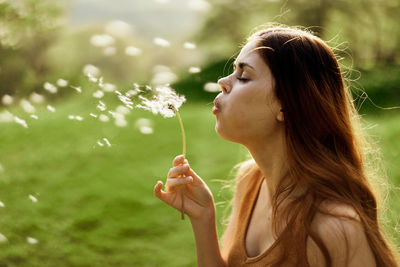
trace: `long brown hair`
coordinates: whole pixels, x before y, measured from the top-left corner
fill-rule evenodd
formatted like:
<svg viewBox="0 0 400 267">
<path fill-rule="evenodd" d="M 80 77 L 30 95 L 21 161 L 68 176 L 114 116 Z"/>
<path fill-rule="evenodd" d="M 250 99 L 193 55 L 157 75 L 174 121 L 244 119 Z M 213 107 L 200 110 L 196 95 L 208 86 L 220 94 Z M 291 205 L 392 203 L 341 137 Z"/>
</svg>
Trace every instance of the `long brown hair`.
<svg viewBox="0 0 400 267">
<path fill-rule="evenodd" d="M 320 205 L 323 201 L 330 201 L 349 205 L 357 212 L 376 260 L 377 266 L 397 266 L 394 254 L 384 237 L 379 222 L 377 202 L 366 175 L 362 146 L 354 129 L 358 117 L 348 88 L 344 82 L 341 70 L 334 54 L 327 44 L 319 38 L 306 31 L 287 27 L 274 27 L 254 33 L 248 40 L 257 42 L 257 50 L 269 67 L 276 81 L 275 93 L 283 108 L 287 149 L 290 173 L 280 184 L 274 197 L 275 231 L 284 223 L 289 234 L 282 235 L 280 242 L 283 252 L 280 258 L 270 265 L 278 266 L 289 253 L 288 249 L 297 253 L 297 266 L 308 266 L 306 246 L 307 238 L 312 238 L 321 250 L 329 267 L 333 263 L 325 244 L 317 234 L 312 231 L 311 224 L 317 212 L 321 212 Z M 296 194 L 296 198 L 283 206 L 281 201 L 301 189 L 301 194 Z"/>
</svg>

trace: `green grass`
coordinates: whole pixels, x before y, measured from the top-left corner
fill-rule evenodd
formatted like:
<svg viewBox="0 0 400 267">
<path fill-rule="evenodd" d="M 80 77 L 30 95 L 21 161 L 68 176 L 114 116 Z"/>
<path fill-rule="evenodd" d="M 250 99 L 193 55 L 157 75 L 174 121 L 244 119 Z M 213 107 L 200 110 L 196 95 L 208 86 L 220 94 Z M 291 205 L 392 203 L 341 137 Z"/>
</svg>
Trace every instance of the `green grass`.
<svg viewBox="0 0 400 267">
<path fill-rule="evenodd" d="M 153 187 L 158 179 L 164 181 L 174 156 L 181 153 L 181 140 L 177 118 L 165 119 L 136 109 L 127 117 L 129 125 L 123 128 L 116 127 L 112 121 L 104 123 L 87 116 L 89 112 L 96 112 L 94 100 L 84 97 L 76 97 L 54 104 L 58 111 L 51 113 L 41 106 L 37 112 L 39 120 L 32 120 L 18 109 L 10 109 L 11 112 L 27 119 L 28 129 L 14 123 L 0 123 L 0 162 L 5 170 L 0 173 L 0 201 L 4 202 L 5 207 L 0 207 L 0 232 L 8 238 L 8 242 L 0 245 L 0 266 L 195 266 L 195 249 L 189 220 L 181 221 L 179 212 L 165 205 L 153 196 Z M 209 185 L 217 202 L 227 201 L 231 193 L 223 187 L 221 180 L 231 179 L 230 171 L 235 164 L 244 159 L 244 148 L 219 138 L 214 130 L 215 119 L 211 113 L 211 104 L 184 104 L 181 113 L 187 134 L 187 155 L 192 167 Z M 368 119 L 380 126 L 372 129 L 382 140 L 385 161 L 392 184 L 400 186 L 400 168 L 398 164 L 400 145 L 399 114 L 388 113 L 387 117 L 372 117 Z M 154 135 L 142 135 L 134 126 L 135 120 L 141 116 L 154 120 Z M 400 213 L 399 196 L 389 204 L 393 209 L 391 227 Z M 112 147 L 98 147 L 96 140 L 106 137 L 112 142 Z M 80 122 L 66 119 L 69 114 L 85 116 L 84 121 Z M 32 245 L 25 241 L 28 236 L 36 238 L 40 243 Z M 219 223 L 223 214 L 224 206 L 218 204 Z M 35 204 L 27 197 L 31 194 L 39 199 Z"/>
</svg>

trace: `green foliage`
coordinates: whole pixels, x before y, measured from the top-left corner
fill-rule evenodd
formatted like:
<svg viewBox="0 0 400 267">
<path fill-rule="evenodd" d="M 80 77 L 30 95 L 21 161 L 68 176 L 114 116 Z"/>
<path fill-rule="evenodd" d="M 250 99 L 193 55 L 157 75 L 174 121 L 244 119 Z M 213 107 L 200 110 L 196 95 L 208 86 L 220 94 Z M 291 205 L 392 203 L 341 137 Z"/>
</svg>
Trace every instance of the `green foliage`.
<svg viewBox="0 0 400 267">
<path fill-rule="evenodd" d="M 28 130 L 16 124 L 0 124 L 8 130 L 0 132 L 0 162 L 4 170 L 0 175 L 0 199 L 6 206 L 0 208 L 0 232 L 8 238 L 8 243 L 0 244 L 0 266 L 9 266 L 195 266 L 195 247 L 189 220 L 181 221 L 179 212 L 165 205 L 153 196 L 153 187 L 158 179 L 164 181 L 174 156 L 180 153 L 181 145 L 179 126 L 175 118 L 165 119 L 137 110 L 128 116 L 129 124 L 126 128 L 115 127 L 112 122 L 102 123 L 86 114 L 93 112 L 95 100 L 82 96 L 78 96 L 56 104 L 57 112 L 51 113 L 41 106 L 37 112 L 40 120 L 32 120 L 17 108 L 9 111 L 26 119 L 29 125 Z M 215 120 L 208 107 L 202 103 L 188 104 L 182 106 L 181 113 L 188 139 L 188 160 L 197 173 L 204 178 L 213 192 L 217 204 L 218 228 L 221 235 L 223 228 L 221 224 L 224 208 L 229 201 L 230 191 L 224 188 L 225 182 L 232 178 L 230 171 L 237 162 L 244 160 L 244 150 L 235 144 L 220 139 L 214 131 Z M 392 184 L 400 186 L 400 170 L 397 165 L 400 144 L 396 138 L 400 133 L 396 123 L 400 119 L 399 114 L 389 114 L 385 117 L 368 117 L 367 121 L 377 124 L 372 133 L 381 137 L 386 166 Z M 134 125 L 135 120 L 141 116 L 154 120 L 154 135 L 141 135 Z M 389 233 L 395 235 L 393 228 L 400 214 L 398 194 L 394 193 L 391 202 Z M 105 136 L 112 142 L 112 147 L 99 147 L 95 142 Z M 81 115 L 85 118 L 82 122 L 67 120 L 69 114 Z M 26 237 L 36 238 L 39 242 L 34 245 L 27 244 Z M 27 197 L 32 193 L 39 201 L 35 204 Z M 111 100 L 106 102 L 115 105 Z"/>
</svg>

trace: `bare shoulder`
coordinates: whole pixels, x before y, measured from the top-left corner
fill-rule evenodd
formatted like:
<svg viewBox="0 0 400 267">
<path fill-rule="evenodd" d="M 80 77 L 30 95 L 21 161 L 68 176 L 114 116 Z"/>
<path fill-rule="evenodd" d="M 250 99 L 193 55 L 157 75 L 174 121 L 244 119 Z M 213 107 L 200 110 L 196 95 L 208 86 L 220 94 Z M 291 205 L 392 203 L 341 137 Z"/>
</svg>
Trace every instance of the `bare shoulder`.
<svg viewBox="0 0 400 267">
<path fill-rule="evenodd" d="M 320 240 L 325 246 L 332 262 L 332 266 L 351 266 L 376 267 L 374 255 L 369 245 L 364 228 L 360 221 L 360 217 L 353 207 L 348 205 L 339 203 L 326 202 L 321 205 L 321 212 L 317 213 L 311 225 L 311 230 Z M 325 261 L 322 250 L 317 245 L 317 241 L 310 237 L 307 243 L 307 253 L 310 266 L 325 266 Z"/>
</svg>

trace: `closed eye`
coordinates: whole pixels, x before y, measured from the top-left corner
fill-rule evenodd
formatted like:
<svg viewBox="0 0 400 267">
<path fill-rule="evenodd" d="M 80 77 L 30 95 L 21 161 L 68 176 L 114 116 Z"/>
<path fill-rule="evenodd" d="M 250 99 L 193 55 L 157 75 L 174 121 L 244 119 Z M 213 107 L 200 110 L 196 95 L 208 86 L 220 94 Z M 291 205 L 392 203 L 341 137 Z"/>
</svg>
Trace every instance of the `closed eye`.
<svg viewBox="0 0 400 267">
<path fill-rule="evenodd" d="M 237 77 L 237 81 L 238 80 L 241 82 L 245 82 L 249 81 L 249 79 L 240 77 Z"/>
</svg>

